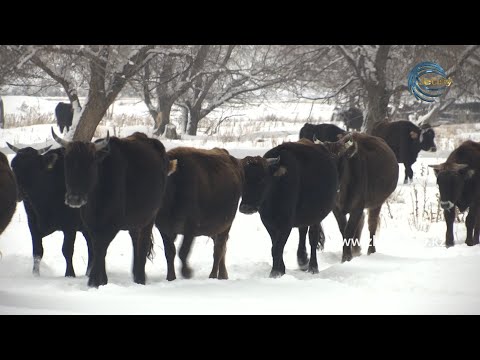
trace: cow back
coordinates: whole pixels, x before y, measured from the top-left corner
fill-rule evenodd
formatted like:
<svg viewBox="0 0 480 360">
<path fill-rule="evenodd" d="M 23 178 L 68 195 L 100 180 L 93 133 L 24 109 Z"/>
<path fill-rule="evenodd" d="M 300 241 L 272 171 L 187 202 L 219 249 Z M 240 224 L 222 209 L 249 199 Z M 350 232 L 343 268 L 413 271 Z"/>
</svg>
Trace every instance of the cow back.
<svg viewBox="0 0 480 360">
<path fill-rule="evenodd" d="M 280 145 L 268 151 L 263 157 L 268 158 L 280 157 L 280 167 L 284 167 L 286 171 L 284 175 L 275 179 L 266 200 L 262 206 L 261 213 L 262 218 L 268 218 L 272 221 L 276 219 L 283 219 L 286 223 L 281 225 L 305 226 L 314 223 L 319 219 L 323 219 L 331 210 L 334 204 L 338 180 L 336 166 L 329 153 L 322 146 L 301 140 L 297 142 L 288 142 Z"/>
<path fill-rule="evenodd" d="M 145 222 L 156 212 L 160 205 L 164 195 L 166 186 L 166 178 L 168 170 L 168 158 L 163 144 L 159 140 L 138 135 L 134 135 L 128 138 L 121 139 L 113 136 L 109 142 L 109 148 L 108 155 L 98 164 L 98 182 L 93 193 L 89 197 L 88 203 L 82 209 L 82 215 L 90 226 L 100 228 L 106 224 L 111 224 L 125 230 L 135 226 L 145 226 Z"/>
<path fill-rule="evenodd" d="M 165 200 L 157 217 L 157 225 L 163 231 L 182 234 L 186 231 L 194 236 L 203 235 L 213 236 L 224 231 L 231 226 L 236 213 L 242 190 L 243 180 L 243 171 L 238 160 L 229 154 L 227 150 L 218 148 L 208 150 L 189 147 L 178 147 L 168 151 L 169 159 L 178 161 L 176 171 L 168 179 Z"/>
<path fill-rule="evenodd" d="M 359 133 L 353 134 L 354 139 L 354 143 L 344 154 L 339 160 L 340 172 L 341 174 L 339 200 L 338 199 L 339 206 L 345 213 L 349 213 L 353 208 L 374 208 L 380 206 L 395 189 L 398 181 L 399 167 L 394 153 L 383 139 L 365 134 Z"/>
</svg>

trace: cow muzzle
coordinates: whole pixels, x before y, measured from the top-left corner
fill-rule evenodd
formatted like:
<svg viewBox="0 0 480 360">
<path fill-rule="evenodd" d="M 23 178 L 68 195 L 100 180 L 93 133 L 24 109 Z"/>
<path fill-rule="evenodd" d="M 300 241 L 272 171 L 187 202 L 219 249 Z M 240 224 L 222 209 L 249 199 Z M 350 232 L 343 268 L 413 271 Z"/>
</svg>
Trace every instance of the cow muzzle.
<svg viewBox="0 0 480 360">
<path fill-rule="evenodd" d="M 258 210 L 258 208 L 254 206 L 243 203 L 241 203 L 239 209 L 240 212 L 244 214 L 252 214 L 257 212 Z"/>
<path fill-rule="evenodd" d="M 441 206 L 443 210 L 449 210 L 454 207 L 454 204 L 450 201 L 440 201 L 440 206 Z"/>
<path fill-rule="evenodd" d="M 74 195 L 70 194 L 67 193 L 65 196 L 65 204 L 73 208 L 79 208 L 86 204 L 88 202 L 87 201 L 86 197 L 78 195 Z"/>
</svg>

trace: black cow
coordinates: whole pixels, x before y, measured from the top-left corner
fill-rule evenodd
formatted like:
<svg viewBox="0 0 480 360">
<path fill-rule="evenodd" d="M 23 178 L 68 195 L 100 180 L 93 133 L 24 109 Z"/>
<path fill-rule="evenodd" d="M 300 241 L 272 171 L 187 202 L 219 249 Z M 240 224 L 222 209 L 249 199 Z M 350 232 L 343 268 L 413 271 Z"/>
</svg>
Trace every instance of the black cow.
<svg viewBox="0 0 480 360">
<path fill-rule="evenodd" d="M 418 154 L 421 150 L 435 152 L 437 148 L 434 141 L 435 133 L 433 129 L 429 124 L 425 124 L 420 127 L 409 121 L 402 120 L 393 122 L 380 122 L 373 127 L 371 135 L 383 138 L 394 152 L 396 156 L 398 163 L 403 163 L 405 167 L 405 174 L 404 183 L 407 184 L 409 179 L 412 181 L 413 175 L 412 165 L 416 162 Z"/>
<path fill-rule="evenodd" d="M 4 153 L 0 152 L 0 236 L 6 228 L 10 222 L 16 209 L 17 186 L 15 178 L 11 168 L 10 167 L 7 156 Z"/>
<path fill-rule="evenodd" d="M 351 129 L 353 130 L 360 131 L 363 124 L 363 114 L 361 110 L 357 108 L 353 107 L 352 107 L 347 110 L 338 113 L 337 120 L 343 121 L 345 125 L 347 132 Z"/>
<path fill-rule="evenodd" d="M 305 138 L 314 141 L 316 137 L 316 139 L 323 141 L 335 142 L 342 138 L 347 132 L 335 125 L 331 124 L 314 124 L 306 123 L 301 129 L 299 135 L 299 139 Z"/>
<path fill-rule="evenodd" d="M 71 125 L 72 125 L 73 115 L 73 109 L 71 104 L 67 103 L 59 102 L 56 107 L 55 109 L 55 113 L 57 121 L 57 125 L 59 126 L 61 134 L 62 133 L 65 127 L 67 131 L 68 132 Z"/>
<path fill-rule="evenodd" d="M 151 256 L 153 244 L 152 229 L 159 208 L 163 200 L 170 163 L 163 144 L 158 140 L 137 132 L 126 138 L 109 137 L 108 132 L 106 139 L 94 143 L 78 141 L 69 142 L 58 137 L 52 129 L 52 134 L 55 140 L 65 148 L 64 162 L 66 191 L 65 201 L 69 207 L 80 208 L 82 220 L 90 234 L 92 242 L 94 259 L 89 277 L 88 286 L 95 287 L 107 284 L 108 280 L 105 267 L 105 258 L 109 244 L 120 230 L 128 230 L 132 239 L 134 253 L 133 276 L 136 283 L 145 284 L 145 265 L 147 257 Z"/>
<path fill-rule="evenodd" d="M 228 275 L 225 264 L 226 244 L 231 226 L 236 214 L 243 184 L 243 170 L 238 160 L 230 155 L 227 150 L 216 148 L 210 150 L 198 149 L 187 147 L 178 147 L 168 151 L 167 154 L 172 161 L 178 161 L 175 173 L 168 177 L 166 194 L 156 219 L 156 225 L 163 237 L 168 267 L 167 281 L 176 279 L 174 264 L 175 250 L 174 241 L 178 233 L 184 235 L 182 245 L 179 252 L 179 256 L 182 262 L 182 275 L 187 278 L 192 277 L 192 271 L 188 265 L 187 259 L 193 239 L 197 236 L 203 235 L 212 237 L 214 241 L 214 260 L 210 278 L 228 279 Z"/>
<path fill-rule="evenodd" d="M 444 211 L 444 215 L 447 227 L 446 236 L 446 248 L 454 246 L 453 226 L 455 218 L 455 205 L 462 213 L 469 208 L 469 211 L 465 222 L 467 231 L 466 244 L 471 246 L 479 243 L 480 227 L 480 143 L 469 140 L 467 140 L 452 152 L 444 163 L 436 165 L 431 165 L 437 178 L 437 182 L 440 192 L 440 204 Z"/>
<path fill-rule="evenodd" d="M 270 235 L 272 242 L 272 248 L 273 266 L 269 277 L 278 277 L 285 274 L 285 265 L 283 259 L 283 250 L 292 228 L 296 227 L 305 229 L 309 227 L 309 238 L 311 249 L 311 255 L 308 270 L 313 273 L 318 273 L 318 266 L 316 253 L 320 235 L 320 223 L 334 207 L 338 180 L 336 165 L 329 153 L 323 148 L 306 139 L 302 139 L 297 142 L 286 142 L 266 152 L 263 157 L 258 156 L 254 157 L 248 156 L 241 160 L 244 170 L 245 182 L 239 211 L 248 214 L 259 212 L 262 221 Z M 299 242 L 299 248 L 297 254 L 297 260 L 301 266 L 303 259 Z"/>
<path fill-rule="evenodd" d="M 383 203 L 395 189 L 398 181 L 398 165 L 393 152 L 383 139 L 354 131 L 335 143 L 326 142 L 322 144 L 336 157 L 339 175 L 339 191 L 333 211 L 344 239 L 342 261 L 350 261 L 352 257 L 352 245 L 354 245 L 355 255 L 359 255 L 361 250 L 359 244 L 364 218 L 364 209 L 368 209 L 368 223 L 370 235 L 370 243 L 368 254 L 375 253 L 374 238 L 378 224 L 378 219 Z M 350 214 L 347 223 L 346 214 Z"/>
<path fill-rule="evenodd" d="M 17 154 L 12 160 L 12 167 L 18 183 L 18 201 L 23 201 L 32 239 L 33 257 L 33 275 L 40 275 L 40 265 L 44 251 L 42 242 L 45 237 L 56 231 L 62 231 L 64 235 L 62 251 L 66 261 L 66 269 L 65 276 L 75 277 L 75 273 L 72 260 L 77 230 L 81 231 L 87 241 L 88 255 L 87 276 L 91 267 L 93 255 L 89 236 L 82 224 L 79 210 L 68 207 L 65 203 L 65 186 L 63 157 L 64 159 L 64 148 L 47 151 L 51 146 L 38 150 L 28 147 L 20 149 L 8 143 L 6 144 Z"/>
</svg>

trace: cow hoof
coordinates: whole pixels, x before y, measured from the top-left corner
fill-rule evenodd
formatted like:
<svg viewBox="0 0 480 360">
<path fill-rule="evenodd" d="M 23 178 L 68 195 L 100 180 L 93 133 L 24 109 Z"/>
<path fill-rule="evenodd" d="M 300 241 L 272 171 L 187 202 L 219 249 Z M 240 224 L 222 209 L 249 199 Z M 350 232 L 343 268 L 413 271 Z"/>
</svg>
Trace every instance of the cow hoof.
<svg viewBox="0 0 480 360">
<path fill-rule="evenodd" d="M 145 285 L 146 281 L 146 279 L 144 275 L 142 276 L 135 276 L 134 281 L 136 284 Z"/>
<path fill-rule="evenodd" d="M 33 276 L 38 277 L 40 276 L 40 272 L 37 270 L 38 271 L 33 270 L 32 272 Z"/>
<path fill-rule="evenodd" d="M 269 276 L 271 278 L 279 278 L 283 276 L 284 274 L 285 273 L 277 270 L 272 270 Z"/>
<path fill-rule="evenodd" d="M 454 244 L 452 241 L 451 243 L 449 242 L 446 243 L 446 248 L 449 248 L 454 246 Z"/>
<path fill-rule="evenodd" d="M 189 279 L 193 277 L 193 270 L 190 268 L 186 266 L 185 265 L 182 269 L 182 275 L 185 279 Z"/>
<path fill-rule="evenodd" d="M 167 281 L 172 281 L 176 279 L 176 275 L 174 274 L 167 274 Z"/>
<path fill-rule="evenodd" d="M 356 257 L 361 256 L 361 247 L 359 246 L 354 246 L 352 249 L 352 257 Z"/>
<path fill-rule="evenodd" d="M 349 254 L 343 254 L 342 257 L 342 263 L 346 262 L 347 261 L 351 261 L 353 257 L 351 253 Z"/>
<path fill-rule="evenodd" d="M 309 262 L 309 259 L 306 253 L 299 255 L 297 255 L 297 262 L 299 267 L 303 270 L 305 269 Z"/>
<path fill-rule="evenodd" d="M 375 246 L 369 246 L 367 253 L 367 255 L 368 255 L 372 254 L 376 252 L 376 250 Z"/>
<path fill-rule="evenodd" d="M 318 274 L 319 272 L 318 266 L 314 267 L 316 266 L 312 266 L 308 268 L 307 272 L 311 273 L 312 274 Z"/>
<path fill-rule="evenodd" d="M 466 241 L 465 243 L 469 246 L 473 246 L 474 245 L 473 241 Z"/>
<path fill-rule="evenodd" d="M 70 277 L 75 278 L 76 277 L 75 273 L 65 273 L 65 277 Z"/>
<path fill-rule="evenodd" d="M 221 274 L 223 273 L 219 273 L 218 278 L 220 280 L 228 280 L 228 275 L 227 273 Z"/>
</svg>

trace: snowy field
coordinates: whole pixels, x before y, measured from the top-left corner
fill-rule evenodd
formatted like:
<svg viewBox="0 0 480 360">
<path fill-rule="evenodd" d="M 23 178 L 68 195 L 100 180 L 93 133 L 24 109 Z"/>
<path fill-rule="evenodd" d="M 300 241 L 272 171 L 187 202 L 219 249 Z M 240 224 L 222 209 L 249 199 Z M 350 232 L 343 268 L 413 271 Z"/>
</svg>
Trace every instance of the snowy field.
<svg viewBox="0 0 480 360">
<path fill-rule="evenodd" d="M 480 246 L 468 247 L 464 244 L 466 230 L 464 222 L 455 223 L 455 247 L 446 249 L 444 245 L 446 229 L 442 212 L 438 210 L 436 178 L 426 165 L 443 162 L 453 147 L 466 138 L 480 140 L 478 128 L 470 124 L 470 128 L 436 128 L 439 151 L 435 154 L 422 152 L 413 167 L 415 183 L 403 186 L 404 167 L 400 164 L 400 179 L 396 190 L 382 209 L 380 226 L 376 240 L 377 253 L 367 257 L 368 231 L 366 225 L 362 237 L 363 255 L 341 265 L 342 244 L 340 232 L 332 213 L 322 223 L 326 236 L 326 244 L 318 259 L 320 272 L 314 275 L 301 271 L 295 262 L 299 230 L 293 229 L 284 251 L 286 275 L 279 279 L 269 279 L 272 261 L 270 250 L 271 242 L 258 214 L 245 215 L 238 212 L 231 229 L 226 258 L 229 280 L 208 279 L 213 260 L 213 240 L 199 236 L 192 247 L 190 263 L 195 272 L 193 279 L 181 279 L 180 262 L 177 258 L 177 281 L 166 282 L 166 263 L 160 234 L 154 229 L 156 257 L 146 265 L 147 284 L 143 286 L 133 283 L 131 272 L 133 251 L 128 232 L 120 232 L 110 245 L 106 260 L 109 283 L 97 289 L 88 288 L 86 275 L 87 250 L 83 236 L 78 232 L 73 261 L 77 278 L 64 278 L 65 263 L 61 250 L 64 235 L 58 231 L 43 239 L 44 254 L 39 277 L 32 276 L 32 245 L 23 203 L 19 203 L 12 221 L 0 238 L 0 314 L 480 314 L 480 286 L 475 274 L 480 273 Z M 204 147 L 223 146 L 238 158 L 248 155 L 263 155 L 272 145 L 271 141 L 256 141 L 249 132 L 228 143 L 225 137 L 202 137 L 163 142 L 168 149 L 182 145 Z M 21 146 L 29 144 L 37 148 L 52 143 L 49 123 L 0 130 L 0 148 L 11 160 L 14 155 L 6 146 L 5 141 Z M 300 117 L 309 115 L 309 105 L 304 113 L 295 113 L 294 109 L 285 116 L 282 108 L 277 115 L 293 119 L 296 115 L 300 120 L 287 123 L 280 129 L 265 129 L 263 133 L 278 131 L 276 141 L 294 140 L 304 122 Z M 136 130 L 152 133 L 148 122 L 144 124 L 120 128 L 122 137 Z M 7 116 L 18 111 L 13 98 L 3 97 Z M 329 114 L 323 110 L 313 116 L 329 120 Z M 98 130 L 103 134 L 108 127 L 103 126 Z M 464 214 L 459 214 L 459 220 L 464 221 Z"/>
</svg>

